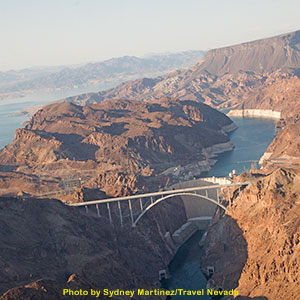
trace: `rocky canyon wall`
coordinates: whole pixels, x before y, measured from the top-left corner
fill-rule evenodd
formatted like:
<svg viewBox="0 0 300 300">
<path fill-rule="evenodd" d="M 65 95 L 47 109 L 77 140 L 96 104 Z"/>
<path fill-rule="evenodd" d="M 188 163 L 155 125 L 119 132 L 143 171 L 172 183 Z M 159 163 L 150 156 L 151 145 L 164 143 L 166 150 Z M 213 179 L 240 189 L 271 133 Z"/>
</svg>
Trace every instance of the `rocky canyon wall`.
<svg viewBox="0 0 300 300">
<path fill-rule="evenodd" d="M 236 192 L 232 191 L 233 203 L 230 208 L 230 214 L 214 222 L 207 235 L 203 250 L 202 265 L 204 272 L 209 265 L 215 267 L 215 273 L 209 281 L 209 286 L 226 289 L 235 288 L 241 295 L 237 299 L 266 299 L 270 300 L 285 299 L 298 299 L 300 288 L 299 272 L 300 242 L 300 223 L 299 219 L 300 209 L 300 170 L 291 170 L 277 169 L 268 175 L 260 174 L 253 174 L 241 180 L 249 180 L 254 182 L 242 190 L 240 197 Z"/>
<path fill-rule="evenodd" d="M 186 220 L 184 206 L 180 199 L 174 199 L 170 202 L 166 201 L 150 210 L 139 223 L 137 227 L 132 229 L 129 218 L 123 227 L 119 226 L 117 214 L 113 214 L 114 226 L 110 225 L 108 218 L 104 215 L 100 218 L 91 210 L 88 215 L 81 209 L 67 206 L 57 200 L 45 199 L 0 198 L 0 220 L 1 225 L 0 242 L 1 247 L 0 270 L 0 295 L 0 300 L 17 299 L 66 299 L 62 294 L 62 288 L 103 289 L 103 288 L 118 289 L 154 288 L 158 281 L 158 270 L 166 269 L 177 248 L 173 246 L 172 239 L 166 239 L 167 235 L 172 235 Z M 172 214 L 167 213 L 171 210 Z"/>
</svg>

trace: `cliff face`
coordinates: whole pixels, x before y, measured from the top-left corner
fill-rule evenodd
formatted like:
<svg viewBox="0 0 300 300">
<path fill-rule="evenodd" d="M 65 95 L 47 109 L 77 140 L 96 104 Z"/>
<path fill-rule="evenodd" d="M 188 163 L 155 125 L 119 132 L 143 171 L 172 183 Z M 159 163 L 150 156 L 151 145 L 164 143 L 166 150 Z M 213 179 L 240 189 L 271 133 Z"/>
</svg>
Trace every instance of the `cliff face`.
<svg viewBox="0 0 300 300">
<path fill-rule="evenodd" d="M 273 168 L 277 166 L 296 167 L 300 165 L 300 135 L 299 137 L 300 129 L 300 123 L 299 121 L 295 122 L 292 122 L 286 125 L 279 133 L 272 142 L 261 159 L 261 163 L 264 167 Z"/>
<path fill-rule="evenodd" d="M 300 67 L 300 31 L 296 31 L 288 34 L 284 34 L 277 36 L 254 41 L 228 47 L 211 50 L 207 53 L 201 64 L 199 62 L 199 70 L 208 72 L 215 75 L 222 75 L 226 73 L 234 74 L 243 71 L 259 73 L 270 73 L 279 69 L 286 70 L 292 68 L 292 69 Z"/>
<path fill-rule="evenodd" d="M 285 77 L 277 76 L 279 77 L 268 78 L 265 83 L 264 86 L 256 91 L 251 92 L 244 95 L 241 102 L 237 105 L 236 109 L 244 108 L 255 109 L 268 109 L 281 112 L 282 117 L 286 119 L 286 121 L 290 121 L 295 118 L 299 118 L 300 104 L 299 98 L 300 92 L 300 79 L 296 76 Z"/>
<path fill-rule="evenodd" d="M 265 155 L 261 159 L 261 163 L 264 167 L 273 168 L 273 169 L 279 166 L 284 167 L 294 167 L 300 165 L 300 142 L 299 137 L 300 129 L 299 125 L 300 115 L 300 103 L 299 99 L 300 91 L 300 79 L 295 76 L 284 78 L 278 77 L 266 83 L 264 88 L 258 89 L 257 91 L 245 94 L 236 108 L 227 114 L 231 117 L 237 115 L 245 115 L 253 113 L 257 108 L 262 115 L 265 110 L 273 110 L 265 113 L 276 117 L 280 112 L 281 119 L 277 123 L 277 135 L 266 151 Z"/>
<path fill-rule="evenodd" d="M 59 190 L 67 191 L 75 186 L 81 186 L 82 182 L 86 182 L 90 188 L 102 188 L 108 194 L 112 196 L 129 194 L 140 189 L 158 189 L 152 186 L 153 176 L 159 175 L 165 170 L 172 167 L 190 165 L 199 162 L 207 162 L 214 152 L 205 151 L 218 144 L 227 146 L 222 150 L 232 150 L 232 145 L 225 132 L 234 129 L 234 125 L 230 119 L 223 114 L 203 104 L 192 101 L 180 101 L 166 98 L 156 102 L 147 103 L 136 101 L 114 100 L 82 107 L 70 103 L 54 104 L 47 106 L 36 113 L 25 128 L 17 130 L 14 141 L 8 145 L 0 152 L 1 184 L 5 192 L 11 190 L 14 194 L 18 189 L 26 193 L 49 193 Z M 162 185 L 166 180 L 162 176 L 160 180 Z M 182 175 L 190 173 L 187 168 Z"/>
<path fill-rule="evenodd" d="M 300 170 L 287 170 L 279 169 L 268 175 L 258 175 L 245 179 L 255 182 L 243 190 L 239 198 L 236 193 L 228 216 L 217 221 L 211 228 L 208 234 L 204 248 L 205 254 L 202 259 L 202 264 L 204 268 L 211 265 L 215 267 L 216 274 L 209 281 L 211 286 L 227 288 L 235 288 L 245 300 L 249 297 L 262 297 L 256 299 L 266 299 L 270 300 L 283 299 L 298 299 L 300 288 L 299 272 L 300 238 L 300 222 L 298 217 L 300 212 L 300 190 L 299 186 L 300 176 Z"/>
<path fill-rule="evenodd" d="M 62 288 L 91 289 L 121 289 L 152 288 L 158 280 L 158 270 L 167 269 L 167 265 L 174 254 L 174 249 L 167 244 L 164 237 L 166 232 L 172 233 L 185 222 L 186 218 L 183 204 L 181 200 L 173 199 L 170 204 L 166 202 L 162 203 L 147 213 L 136 228 L 132 229 L 129 217 L 124 219 L 124 227 L 120 227 L 117 214 L 113 214 L 114 226 L 109 224 L 107 213 L 102 212 L 101 219 L 91 209 L 88 215 L 84 210 L 63 205 L 60 201 L 45 199 L 27 199 L 21 198 L 0 198 L 0 220 L 1 225 L 0 242 L 1 253 L 0 264 L 0 295 L 10 289 L 1 299 L 37 299 L 64 299 Z M 173 213 L 171 217 L 167 212 L 172 207 Z"/>
</svg>

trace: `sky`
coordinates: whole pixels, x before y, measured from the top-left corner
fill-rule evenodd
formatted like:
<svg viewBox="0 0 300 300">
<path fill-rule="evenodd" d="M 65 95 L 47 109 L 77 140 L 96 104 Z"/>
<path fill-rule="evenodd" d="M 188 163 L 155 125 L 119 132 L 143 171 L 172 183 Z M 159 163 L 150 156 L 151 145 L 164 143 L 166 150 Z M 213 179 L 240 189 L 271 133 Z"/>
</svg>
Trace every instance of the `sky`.
<svg viewBox="0 0 300 300">
<path fill-rule="evenodd" d="M 0 0 L 0 71 L 33 67 L 78 64 L 128 55 L 141 56 L 150 53 L 173 52 L 189 50 L 204 50 L 236 44 L 243 42 L 271 36 L 300 29 L 300 0 L 292 0 L 169 0 Z"/>
</svg>

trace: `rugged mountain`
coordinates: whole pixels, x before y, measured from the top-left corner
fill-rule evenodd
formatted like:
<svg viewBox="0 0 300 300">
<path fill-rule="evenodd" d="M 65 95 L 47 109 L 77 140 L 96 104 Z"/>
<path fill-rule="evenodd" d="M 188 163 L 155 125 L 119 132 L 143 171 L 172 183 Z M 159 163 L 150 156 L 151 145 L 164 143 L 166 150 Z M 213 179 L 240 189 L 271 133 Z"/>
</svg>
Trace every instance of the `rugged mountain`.
<svg viewBox="0 0 300 300">
<path fill-rule="evenodd" d="M 299 120 L 296 122 L 289 122 L 279 133 L 272 142 L 264 154 L 260 161 L 264 168 L 273 169 L 279 167 L 300 167 L 300 124 Z"/>
<path fill-rule="evenodd" d="M 63 69 L 67 67 L 64 66 L 55 66 L 51 67 L 45 67 L 29 68 L 18 70 L 0 71 L 0 87 L 2 87 L 10 83 L 15 83 L 27 80 L 33 80 L 33 79 L 48 75 L 55 72 L 58 72 Z"/>
<path fill-rule="evenodd" d="M 132 81 L 126 82 L 115 88 L 105 91 L 101 91 L 97 93 L 88 93 L 66 98 L 61 100 L 63 102 L 71 102 L 80 105 L 95 103 L 115 98 L 126 99 L 131 99 L 143 101 L 148 101 L 157 100 L 163 97 L 174 97 L 183 100 L 191 99 L 196 101 L 203 102 L 214 107 L 219 106 L 230 106 L 235 99 L 239 104 L 239 98 L 245 93 L 256 89 L 263 85 L 265 79 L 265 75 L 248 72 L 241 72 L 235 75 L 229 74 L 219 77 L 206 72 L 199 72 L 198 65 L 190 69 L 175 71 L 164 76 L 153 78 L 145 78 Z"/>
<path fill-rule="evenodd" d="M 39 299 L 83 299 L 77 296 L 71 297 L 63 296 L 63 289 L 81 289 L 85 290 L 118 289 L 154 288 L 158 281 L 158 271 L 166 268 L 175 251 L 166 241 L 164 236 L 166 232 L 172 233 L 185 222 L 186 218 L 182 201 L 174 199 L 169 203 L 165 202 L 160 205 L 159 209 L 154 208 L 147 213 L 139 225 L 133 229 L 128 218 L 124 219 L 124 227 L 118 226 L 118 216 L 113 214 L 115 226 L 110 225 L 109 221 L 105 214 L 100 218 L 90 210 L 88 215 L 81 209 L 64 205 L 61 201 L 48 199 L 16 198 L 0 198 L 0 249 L 1 253 L 0 262 L 0 300 Z M 172 216 L 167 213 L 171 208 L 173 212 Z M 84 299 L 96 299 L 93 295 Z M 154 296 L 148 299 L 161 299 Z M 107 299 L 101 295 L 101 299 Z M 117 296 L 111 299 L 119 299 Z"/>
<path fill-rule="evenodd" d="M 228 47 L 211 50 L 208 52 L 202 62 L 198 64 L 198 71 L 201 72 L 206 71 L 214 75 L 221 76 L 227 73 L 236 74 L 242 71 L 258 73 L 271 73 L 279 69 L 286 71 L 290 69 L 296 69 L 300 68 L 300 30 L 294 32 L 273 37 L 262 39 Z"/>
<path fill-rule="evenodd" d="M 5 193 L 11 192 L 38 193 L 48 193 L 52 191 L 67 191 L 70 184 L 79 186 L 85 181 L 89 188 L 103 188 L 104 192 L 113 196 L 135 192 L 140 189 L 152 189 L 155 176 L 166 176 L 170 178 L 191 176 L 198 175 L 202 172 L 208 170 L 215 161 L 211 159 L 218 153 L 230 150 L 234 147 L 225 133 L 236 127 L 228 117 L 204 104 L 191 101 L 181 101 L 166 98 L 148 103 L 137 101 L 114 100 L 81 107 L 70 103 L 54 104 L 45 107 L 36 113 L 24 129 L 18 129 L 13 142 L 0 151 L 1 179 L 1 186 Z M 178 172 L 174 175 L 173 170 L 176 166 Z M 166 179 L 160 178 L 162 185 Z"/>
<path fill-rule="evenodd" d="M 235 103 L 237 104 L 236 109 L 246 108 L 253 109 L 270 109 L 276 111 L 280 111 L 282 116 L 285 120 L 285 122 L 289 122 L 295 119 L 295 120 L 299 119 L 300 105 L 300 79 L 296 76 L 291 75 L 289 76 L 269 76 L 262 87 L 256 91 L 254 91 L 247 93 L 241 98 L 240 103 Z"/>
<path fill-rule="evenodd" d="M 70 101 L 77 104 L 94 103 L 113 98 L 128 99 L 147 101 L 160 98 L 164 96 L 173 97 L 184 100 L 190 99 L 202 102 L 214 106 L 232 107 L 240 103 L 245 95 L 259 90 L 266 87 L 275 80 L 282 78 L 288 78 L 294 75 L 299 75 L 300 61 L 300 30 L 296 32 L 224 48 L 217 49 L 209 51 L 201 61 L 190 69 L 176 71 L 166 75 L 154 78 L 145 78 L 127 82 L 115 88 L 103 92 L 84 94 L 62 100 L 65 101 Z"/>
<path fill-rule="evenodd" d="M 66 66 L 51 68 L 29 69 L 14 71 L 0 72 L 0 97 L 15 96 L 22 94 L 31 93 L 45 90 L 50 91 L 81 88 L 85 88 L 89 91 L 112 87 L 124 81 L 146 76 L 157 76 L 171 71 L 177 69 L 190 67 L 200 61 L 204 54 L 204 51 L 186 51 L 182 52 L 168 54 L 154 55 L 142 58 L 131 56 L 126 56 L 117 58 L 113 58 L 102 62 L 90 63 L 79 66 L 70 67 Z"/>
<path fill-rule="evenodd" d="M 287 167 L 300 165 L 300 142 L 299 137 L 300 131 L 300 127 L 299 123 L 300 119 L 300 79 L 296 76 L 290 75 L 286 77 L 282 76 L 276 76 L 268 77 L 263 86 L 257 90 L 246 93 L 242 96 L 238 103 L 235 103 L 235 109 L 251 109 L 272 110 L 281 112 L 281 120 L 277 121 L 277 125 L 278 133 L 262 158 L 261 162 L 264 166 L 273 167 L 283 166 Z M 229 116 L 234 115 L 234 111 L 228 114 Z"/>
<path fill-rule="evenodd" d="M 216 221 L 209 230 L 204 246 L 202 260 L 202 265 L 205 271 L 207 266 L 214 266 L 216 272 L 209 281 L 210 286 L 226 289 L 235 288 L 244 299 L 265 299 L 269 300 L 286 299 L 298 299 L 300 289 L 299 270 L 300 240 L 300 224 L 299 220 L 300 206 L 300 190 L 299 186 L 300 170 L 291 170 L 278 169 L 269 174 L 252 174 L 238 180 L 249 180 L 254 182 L 239 193 L 232 191 L 233 200 L 229 215 Z"/>
</svg>

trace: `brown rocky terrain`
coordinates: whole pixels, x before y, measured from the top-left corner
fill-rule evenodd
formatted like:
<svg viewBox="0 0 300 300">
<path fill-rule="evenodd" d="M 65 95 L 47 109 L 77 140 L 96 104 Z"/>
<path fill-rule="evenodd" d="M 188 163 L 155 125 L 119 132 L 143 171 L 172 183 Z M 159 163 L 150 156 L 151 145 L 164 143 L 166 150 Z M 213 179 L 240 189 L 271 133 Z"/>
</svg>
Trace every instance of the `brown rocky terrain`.
<svg viewBox="0 0 300 300">
<path fill-rule="evenodd" d="M 180 176 L 192 176 L 191 170 L 195 170 L 198 174 L 208 169 L 213 162 L 212 157 L 217 153 L 232 149 L 232 144 L 225 133 L 236 128 L 231 120 L 223 114 L 203 104 L 192 101 L 181 101 L 166 98 L 148 103 L 138 101 L 116 100 L 81 107 L 70 103 L 54 104 L 47 106 L 36 113 L 24 129 L 18 129 L 13 142 L 0 151 L 1 182 L 2 194 L 31 194 L 36 195 L 61 191 L 58 199 L 75 201 L 73 196 L 69 197 L 63 194 L 74 192 L 74 187 L 83 187 L 93 189 L 99 189 L 111 196 L 131 194 L 141 189 L 146 190 L 156 189 L 164 184 L 172 171 L 162 174 L 165 170 L 180 166 Z M 154 179 L 158 176 L 159 180 Z"/>
<path fill-rule="evenodd" d="M 204 70 L 215 75 L 222 75 L 227 73 L 234 74 L 238 73 L 241 71 L 260 73 L 271 73 L 279 69 L 285 70 L 292 69 L 296 69 L 300 67 L 300 30 L 293 32 L 277 36 L 244 43 L 228 47 L 210 50 L 205 57 L 202 63 L 199 63 L 199 70 Z"/>
<path fill-rule="evenodd" d="M 128 217 L 124 219 L 124 227 L 118 226 L 117 215 L 112 215 L 115 220 L 114 226 L 109 224 L 108 218 L 103 215 L 101 219 L 91 212 L 87 214 L 81 209 L 64 205 L 61 201 L 48 199 L 18 198 L 0 198 L 0 296 L 0 300 L 17 299 L 66 299 L 62 294 L 62 289 L 68 288 L 73 289 L 123 289 L 148 288 L 155 287 L 158 281 L 158 270 L 166 268 L 175 251 L 166 241 L 164 236 L 166 232 L 172 233 L 186 221 L 185 211 L 182 201 L 173 199 L 170 203 L 165 202 L 161 204 L 159 209 L 154 208 L 146 214 L 139 225 L 133 229 Z M 67 299 L 92 299 L 95 297 L 75 297 Z M 166 212 L 170 209 L 174 210 L 172 216 Z"/>
<path fill-rule="evenodd" d="M 300 142 L 299 137 L 300 129 L 299 125 L 300 115 L 300 79 L 296 76 L 292 76 L 288 78 L 276 78 L 267 86 L 255 92 L 248 93 L 244 95 L 242 101 L 235 107 L 238 109 L 261 109 L 272 110 L 281 112 L 282 119 L 277 124 L 280 130 L 266 151 L 265 155 L 262 157 L 261 162 L 264 166 L 264 167 L 275 168 L 279 166 L 283 167 L 300 166 Z"/>
<path fill-rule="evenodd" d="M 298 121 L 296 122 L 289 122 L 279 133 L 272 142 L 264 154 L 260 161 L 260 162 L 264 167 L 266 169 L 273 169 L 277 167 L 300 167 L 300 122 Z"/>
<path fill-rule="evenodd" d="M 248 297 L 259 297 L 253 299 L 266 299 L 270 300 L 285 299 L 298 299 L 300 288 L 299 271 L 300 241 L 300 224 L 299 220 L 300 206 L 300 170 L 291 170 L 278 169 L 267 175 L 255 174 L 250 177 L 240 179 L 255 182 L 244 189 L 239 196 L 235 191 L 229 215 L 215 222 L 210 229 L 205 242 L 204 251 L 205 255 L 202 260 L 202 265 L 205 272 L 207 266 L 215 266 L 215 275 L 210 279 L 209 284 L 214 287 L 220 287 L 224 289 L 235 288 L 243 298 L 239 297 L 236 299 L 248 299 Z"/>
<path fill-rule="evenodd" d="M 277 77 L 284 78 L 290 76 L 289 73 L 284 73 L 276 71 L 272 73 L 257 73 L 244 71 L 234 74 L 227 73 L 221 76 L 214 75 L 199 69 L 199 64 L 189 69 L 176 71 L 160 77 L 154 78 L 145 78 L 132 81 L 126 82 L 113 89 L 96 93 L 88 93 L 60 100 L 64 102 L 70 102 L 81 105 L 101 102 L 105 100 L 117 98 L 124 99 L 133 99 L 143 101 L 150 101 L 159 99 L 162 97 L 172 97 L 184 100 L 191 99 L 196 101 L 203 102 L 214 107 L 231 107 L 240 103 L 242 98 L 245 94 L 256 90 L 262 88 L 270 82 Z M 270 80 L 266 81 L 270 76 Z"/>
<path fill-rule="evenodd" d="M 299 76 L 300 60 L 300 31 L 296 31 L 291 33 L 232 46 L 208 51 L 205 57 L 197 64 L 193 67 L 185 70 L 181 70 L 170 73 L 166 75 L 154 78 L 145 78 L 132 81 L 126 82 L 115 88 L 103 92 L 83 94 L 78 96 L 68 98 L 61 101 L 70 101 L 77 104 L 95 103 L 114 98 L 148 101 L 166 96 L 186 100 L 194 100 L 206 103 L 212 106 L 233 107 L 241 103 L 245 95 L 267 87 L 279 78 L 288 78 L 294 75 Z"/>
<path fill-rule="evenodd" d="M 239 109 L 244 108 L 255 109 L 270 109 L 276 111 L 280 111 L 282 116 L 286 122 L 299 119 L 300 105 L 300 80 L 297 76 L 293 76 L 287 77 L 277 76 L 279 77 L 268 78 L 264 86 L 256 91 L 254 91 L 247 93 L 242 97 L 242 101 L 234 108 Z"/>
</svg>

